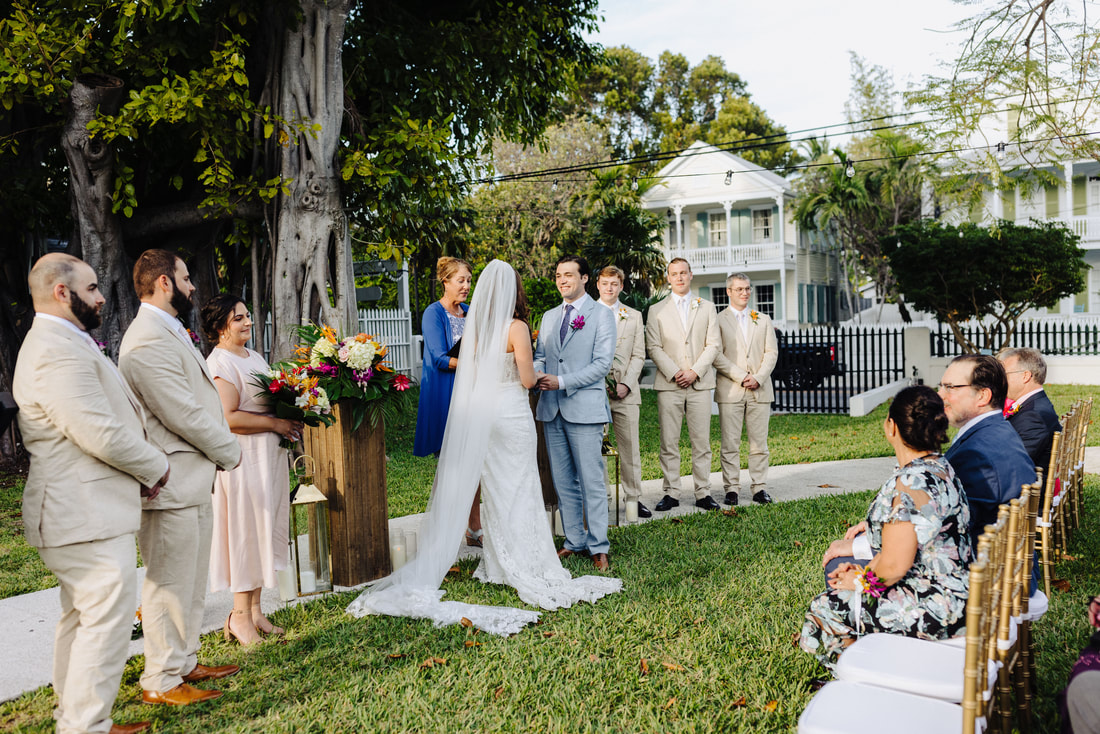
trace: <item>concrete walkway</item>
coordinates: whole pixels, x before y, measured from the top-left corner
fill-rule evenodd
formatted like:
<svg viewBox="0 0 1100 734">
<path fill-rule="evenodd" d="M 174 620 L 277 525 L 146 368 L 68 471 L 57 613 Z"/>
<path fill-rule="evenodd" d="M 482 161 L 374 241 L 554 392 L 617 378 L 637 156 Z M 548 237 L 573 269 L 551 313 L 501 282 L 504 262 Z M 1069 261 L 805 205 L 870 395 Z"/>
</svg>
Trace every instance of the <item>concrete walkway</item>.
<svg viewBox="0 0 1100 734">
<path fill-rule="evenodd" d="M 56 588 L 0 600 L 0 616 L 5 632 L 0 638 L 0 659 L 8 663 L 0 667 L 0 701 L 10 700 L 51 682 L 52 655 L 54 630 L 60 615 L 59 592 Z M 788 465 L 772 467 L 769 473 L 769 492 L 776 501 L 788 501 L 816 496 L 840 494 L 877 488 L 893 471 L 894 457 Z M 207 595 L 203 632 L 221 629 L 232 608 L 232 593 L 227 591 Z M 682 482 L 681 506 L 665 513 L 653 513 L 653 520 L 703 511 L 694 508 L 691 477 L 683 477 Z M 652 510 L 663 494 L 661 479 L 643 481 L 642 502 Z M 418 530 L 422 514 L 390 519 L 391 528 Z M 1086 472 L 1100 472 L 1100 447 L 1086 449 Z M 285 606 L 275 589 L 263 591 L 264 610 L 275 610 Z M 721 473 L 711 475 L 711 494 L 720 503 L 723 497 Z M 752 504 L 747 492 L 749 484 L 747 471 L 742 471 L 741 504 Z M 130 643 L 130 656 L 143 653 L 141 639 Z M 462 545 L 459 557 L 475 556 L 480 551 Z M 145 569 L 139 569 L 139 591 Z M 615 521 L 615 511 L 611 507 L 611 521 Z M 302 603 L 308 600 L 296 600 L 288 604 Z"/>
</svg>

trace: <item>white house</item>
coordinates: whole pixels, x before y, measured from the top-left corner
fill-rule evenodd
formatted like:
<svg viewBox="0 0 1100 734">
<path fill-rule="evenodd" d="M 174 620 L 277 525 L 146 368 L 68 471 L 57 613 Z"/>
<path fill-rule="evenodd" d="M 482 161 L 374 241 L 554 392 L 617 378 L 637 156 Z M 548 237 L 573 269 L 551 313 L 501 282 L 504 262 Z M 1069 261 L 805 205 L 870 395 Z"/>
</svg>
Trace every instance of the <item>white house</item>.
<svg viewBox="0 0 1100 734">
<path fill-rule="evenodd" d="M 713 146 L 698 141 L 655 174 L 659 182 L 642 196 L 642 206 L 667 217 L 665 252 L 667 258 L 684 257 L 690 264 L 695 277 L 692 286 L 697 295 L 714 301 L 720 309 L 729 303 L 724 284 L 728 274 L 743 272 L 751 277 L 754 291 L 750 306 L 770 315 L 781 327 L 834 322 L 849 316 L 838 307 L 843 286 L 835 248 L 823 241 L 819 232 L 803 233 L 792 220 L 793 195 L 787 179 Z"/>
</svg>

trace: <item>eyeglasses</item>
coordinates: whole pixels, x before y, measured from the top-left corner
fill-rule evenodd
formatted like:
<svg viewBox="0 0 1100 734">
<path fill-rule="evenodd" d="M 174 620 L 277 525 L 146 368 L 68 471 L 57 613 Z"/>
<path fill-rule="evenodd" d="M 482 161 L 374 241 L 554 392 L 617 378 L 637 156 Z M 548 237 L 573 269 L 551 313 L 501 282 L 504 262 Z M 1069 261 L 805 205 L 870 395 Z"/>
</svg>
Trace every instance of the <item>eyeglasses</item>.
<svg viewBox="0 0 1100 734">
<path fill-rule="evenodd" d="M 1015 374 L 1027 372 L 1031 372 L 1028 370 L 1013 370 L 1011 371 L 1006 371 L 1005 373 L 1006 375 L 1011 374 Z"/>
<path fill-rule="evenodd" d="M 964 387 L 969 387 L 973 384 L 953 384 L 939 383 L 936 388 L 947 391 L 950 391 Z"/>
<path fill-rule="evenodd" d="M 739 287 L 737 288 L 732 288 L 728 289 L 732 292 L 741 293 L 751 293 L 751 287 Z"/>
</svg>

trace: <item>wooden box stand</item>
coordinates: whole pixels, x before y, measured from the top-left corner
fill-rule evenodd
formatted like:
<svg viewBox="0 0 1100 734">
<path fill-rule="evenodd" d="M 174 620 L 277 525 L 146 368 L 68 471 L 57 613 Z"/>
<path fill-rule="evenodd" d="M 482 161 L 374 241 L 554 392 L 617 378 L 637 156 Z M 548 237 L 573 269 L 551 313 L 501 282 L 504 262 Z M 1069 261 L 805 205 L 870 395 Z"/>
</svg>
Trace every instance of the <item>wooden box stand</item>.
<svg viewBox="0 0 1100 734">
<path fill-rule="evenodd" d="M 332 580 L 335 585 L 350 587 L 385 576 L 392 570 L 389 545 L 386 476 L 385 433 L 382 421 L 373 429 L 366 418 L 357 431 L 351 431 L 351 410 L 339 403 L 335 408 L 336 421 L 332 426 L 306 427 L 303 438 L 305 452 L 313 457 L 316 463 L 315 484 L 325 494 L 329 505 L 332 562 Z"/>
</svg>

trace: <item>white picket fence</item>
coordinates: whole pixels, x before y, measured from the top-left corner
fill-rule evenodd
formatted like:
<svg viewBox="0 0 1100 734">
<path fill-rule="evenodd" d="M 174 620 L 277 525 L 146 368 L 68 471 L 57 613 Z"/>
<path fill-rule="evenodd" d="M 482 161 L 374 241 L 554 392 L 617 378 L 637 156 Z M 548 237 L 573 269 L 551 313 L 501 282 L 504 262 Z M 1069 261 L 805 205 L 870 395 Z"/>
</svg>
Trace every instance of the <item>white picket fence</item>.
<svg viewBox="0 0 1100 734">
<path fill-rule="evenodd" d="M 358 331 L 372 335 L 376 340 L 387 345 L 389 350 L 387 358 L 388 364 L 397 372 L 419 381 L 421 369 L 421 355 L 419 349 L 420 337 L 413 336 L 411 314 L 408 310 L 398 309 L 359 309 L 358 314 Z M 262 338 L 262 351 L 266 359 L 270 361 L 272 338 L 272 323 L 269 315 L 265 325 Z"/>
</svg>

